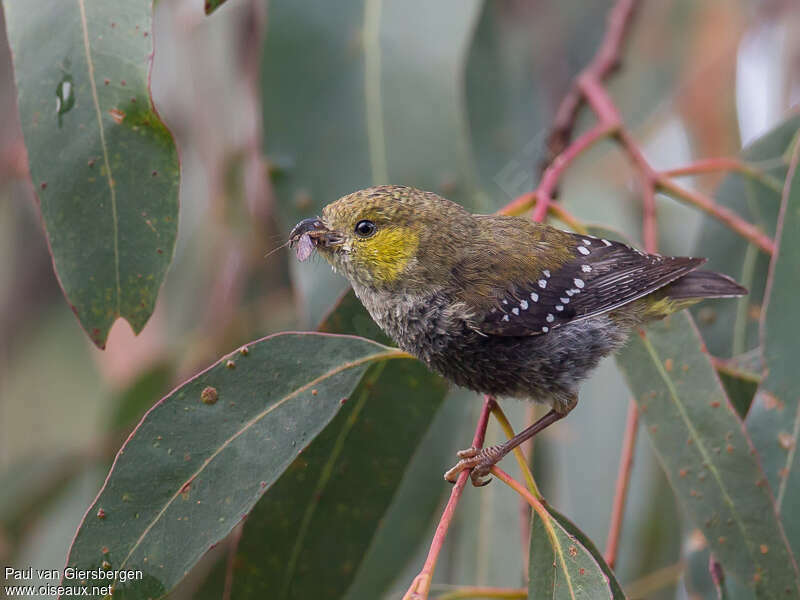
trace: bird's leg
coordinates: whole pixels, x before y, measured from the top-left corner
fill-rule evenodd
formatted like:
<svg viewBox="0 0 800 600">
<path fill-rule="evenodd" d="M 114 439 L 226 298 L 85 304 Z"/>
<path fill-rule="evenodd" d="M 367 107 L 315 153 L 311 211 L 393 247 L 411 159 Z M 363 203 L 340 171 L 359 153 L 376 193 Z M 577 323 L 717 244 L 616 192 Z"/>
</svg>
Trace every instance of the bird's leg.
<svg viewBox="0 0 800 600">
<path fill-rule="evenodd" d="M 471 469 L 470 477 L 474 486 L 478 487 L 488 484 L 491 479 L 488 475 L 492 467 L 511 451 L 550 425 L 563 418 L 572 410 L 577 403 L 577 396 L 567 406 L 559 405 L 528 427 L 503 443 L 481 449 L 471 448 L 457 452 L 460 461 L 444 474 L 444 478 L 454 484 L 462 470 Z"/>
</svg>

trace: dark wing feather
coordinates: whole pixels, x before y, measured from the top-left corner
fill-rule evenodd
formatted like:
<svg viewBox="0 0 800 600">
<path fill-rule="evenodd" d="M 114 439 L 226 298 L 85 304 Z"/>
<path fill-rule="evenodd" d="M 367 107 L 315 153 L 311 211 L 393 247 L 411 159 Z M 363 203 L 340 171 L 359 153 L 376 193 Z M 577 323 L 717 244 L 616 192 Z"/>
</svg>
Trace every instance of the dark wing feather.
<svg viewBox="0 0 800 600">
<path fill-rule="evenodd" d="M 546 270 L 540 273 L 532 273 L 529 281 L 518 283 L 500 294 L 497 304 L 491 308 L 477 328 L 485 335 L 522 336 L 546 333 L 564 324 L 613 310 L 648 294 L 687 274 L 705 262 L 704 258 L 672 257 L 644 253 L 619 242 L 587 236 L 575 235 L 574 257 L 553 272 Z"/>
</svg>

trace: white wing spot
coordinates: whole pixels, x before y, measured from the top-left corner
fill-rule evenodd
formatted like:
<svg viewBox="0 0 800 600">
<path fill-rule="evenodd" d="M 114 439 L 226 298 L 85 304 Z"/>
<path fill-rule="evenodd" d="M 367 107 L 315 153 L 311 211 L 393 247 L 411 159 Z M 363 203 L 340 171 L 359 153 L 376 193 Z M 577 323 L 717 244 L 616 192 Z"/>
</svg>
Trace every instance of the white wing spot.
<svg viewBox="0 0 800 600">
<path fill-rule="evenodd" d="M 584 255 L 588 255 L 590 253 L 589 249 L 584 246 L 578 246 L 577 248 L 580 253 Z"/>
<path fill-rule="evenodd" d="M 581 270 L 586 273 L 588 273 L 592 271 L 592 270 L 591 266 L 584 264 L 586 265 L 582 265 Z"/>
<path fill-rule="evenodd" d="M 568 289 L 567 291 L 566 289 L 566 294 L 571 297 L 576 291 L 573 289 Z"/>
<path fill-rule="evenodd" d="M 543 289 L 546 288 L 547 282 L 545 279 L 540 279 L 538 282 L 539 287 Z"/>
<path fill-rule="evenodd" d="M 531 292 L 530 296 L 533 302 L 538 302 L 539 297 L 537 293 L 535 292 Z"/>
<path fill-rule="evenodd" d="M 549 330 L 550 329 L 546 326 L 543 326 L 542 328 L 542 332 L 547 333 Z"/>
<path fill-rule="evenodd" d="M 519 315 L 520 313 L 519 309 L 516 307 L 515 306 L 512 310 L 512 313 L 515 315 Z"/>
<path fill-rule="evenodd" d="M 509 317 L 507 314 L 503 316 L 502 321 L 508 322 L 509 321 Z"/>
<path fill-rule="evenodd" d="M 611 246 L 611 242 L 610 242 L 606 239 L 602 239 L 601 241 L 603 242 L 605 246 Z"/>
<path fill-rule="evenodd" d="M 564 310 L 564 306 L 560 304 L 558 305 L 556 305 L 555 308 L 558 311 L 562 311 Z"/>
<path fill-rule="evenodd" d="M 586 246 L 591 245 L 591 240 L 590 240 L 583 238 L 582 240 L 583 244 L 588 245 Z"/>
<path fill-rule="evenodd" d="M 548 313 L 546 317 L 546 321 L 550 323 L 552 323 L 555 319 L 554 315 L 550 313 Z"/>
<path fill-rule="evenodd" d="M 561 297 L 560 300 L 563 304 L 568 304 L 570 300 L 570 298 L 568 297 Z"/>
<path fill-rule="evenodd" d="M 585 284 L 583 280 L 579 278 L 575 278 L 574 280 L 574 284 L 577 288 L 581 289 L 583 288 Z"/>
<path fill-rule="evenodd" d="M 527 301 L 525 300 L 521 300 L 520 302 L 520 306 L 522 309 L 523 310 L 527 310 L 529 305 Z"/>
<path fill-rule="evenodd" d="M 552 277 L 551 276 L 551 272 L 547 269 L 546 268 L 543 272 L 544 276 L 548 278 Z"/>
<path fill-rule="evenodd" d="M 508 303 L 508 300 L 504 299 L 503 301 L 502 299 L 502 303 L 505 305 L 509 304 Z"/>
</svg>

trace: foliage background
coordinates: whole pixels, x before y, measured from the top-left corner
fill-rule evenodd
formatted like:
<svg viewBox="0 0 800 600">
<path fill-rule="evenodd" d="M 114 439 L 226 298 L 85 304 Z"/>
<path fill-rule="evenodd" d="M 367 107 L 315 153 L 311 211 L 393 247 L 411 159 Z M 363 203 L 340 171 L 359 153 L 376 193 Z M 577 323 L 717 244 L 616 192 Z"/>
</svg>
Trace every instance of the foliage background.
<svg viewBox="0 0 800 600">
<path fill-rule="evenodd" d="M 195 0 L 159 1 L 153 31 L 157 44 L 152 84 L 155 103 L 179 144 L 182 165 L 178 246 L 151 320 L 137 338 L 121 319 L 113 326 L 105 352 L 98 351 L 85 336 L 59 290 L 41 228 L 26 163 L 7 43 L 0 43 L 0 493 L 0 563 L 61 568 L 71 538 L 124 435 L 152 403 L 179 382 L 238 345 L 274 332 L 313 328 L 345 287 L 323 264 L 298 265 L 283 251 L 264 258 L 295 221 L 346 192 L 385 180 L 424 186 L 482 211 L 492 211 L 532 188 L 553 112 L 573 76 L 596 51 L 609 2 L 502 2 L 438 3 L 422 23 L 415 17 L 424 7 L 385 5 L 376 29 L 361 29 L 363 5 L 348 2 L 333 16 L 320 3 L 231 0 L 208 18 Z M 655 168 L 677 167 L 698 157 L 731 155 L 781 121 L 800 98 L 800 13 L 791 1 L 645 2 L 625 53 L 624 67 L 609 88 Z M 606 361 L 582 390 L 581 402 L 570 417 L 538 438 L 535 465 L 544 495 L 598 544 L 606 537 L 629 391 L 614 361 Z M 624 585 L 656 572 L 665 582 L 651 598 L 711 597 L 711 587 L 695 553 L 702 544 L 680 512 L 645 435 L 639 437 L 617 573 Z M 522 585 L 519 503 L 513 493 L 497 483 L 464 497 L 435 579 L 446 584 Z M 603 223 L 640 240 L 638 189 L 623 158 L 611 144 L 600 144 L 570 168 L 560 194 L 565 207 L 586 221 Z M 684 254 L 696 245 L 705 218 L 674 201 L 659 196 L 661 251 Z M 481 402 L 457 390 L 465 398 L 448 403 L 458 424 L 436 470 L 444 470 L 454 449 L 465 446 Z M 195 598 L 212 584 L 226 555 L 223 543 L 201 563 L 175 594 Z M 395 598 L 419 568 L 422 555 L 396 558 Z M 385 51 L 379 70 L 358 62 L 359 47 L 378 42 Z M 508 402 L 504 408 L 518 428 L 525 418 L 525 406 Z M 695 179 L 698 189 L 713 190 L 722 176 Z M 386 141 L 383 154 L 364 146 L 378 134 Z M 382 132 L 375 133 L 375 103 L 384 117 Z M 433 477 L 443 499 L 450 486 Z M 491 427 L 488 440 L 500 440 L 503 434 Z M 368 332 L 369 323 L 355 323 L 355 332 Z M 422 553 L 428 533 L 418 539 Z"/>
</svg>

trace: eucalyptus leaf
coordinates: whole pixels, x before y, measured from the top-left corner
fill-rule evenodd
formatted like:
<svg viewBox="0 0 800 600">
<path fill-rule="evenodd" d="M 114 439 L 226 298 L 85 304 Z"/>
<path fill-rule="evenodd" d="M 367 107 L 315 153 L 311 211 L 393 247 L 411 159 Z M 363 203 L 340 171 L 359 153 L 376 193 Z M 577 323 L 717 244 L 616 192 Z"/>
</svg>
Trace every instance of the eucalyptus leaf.
<svg viewBox="0 0 800 600">
<path fill-rule="evenodd" d="M 298 334 L 289 333 L 266 337 L 233 353 L 173 391 L 148 412 L 119 453 L 104 486 L 80 526 L 68 557 L 68 566 L 89 570 L 104 565 L 114 569 L 140 569 L 144 578 L 115 582 L 116 591 L 127 598 L 159 597 L 173 588 L 201 556 L 244 518 L 258 500 L 340 410 L 344 400 L 353 393 L 370 365 L 393 358 L 406 358 L 404 353 L 358 337 L 314 333 Z"/>
<path fill-rule="evenodd" d="M 749 289 L 748 295 L 734 301 L 699 305 L 692 310 L 701 333 L 712 354 L 719 357 L 729 357 L 743 354 L 759 345 L 759 310 L 763 301 L 769 263 L 769 257 L 719 221 L 706 216 L 703 221 L 694 254 L 709 258 L 705 268 L 726 273 L 739 281 Z M 757 170 L 758 177 L 737 173 L 728 174 L 714 194 L 716 202 L 734 211 L 745 219 L 759 226 L 769 235 L 773 235 L 781 202 L 781 188 L 787 172 L 786 152 L 800 125 L 800 115 L 794 115 L 741 151 L 740 159 Z"/>
<path fill-rule="evenodd" d="M 759 387 L 747 420 L 747 426 L 761 455 L 767 478 L 775 491 L 778 510 L 784 515 L 783 522 L 796 557 L 800 554 L 800 524 L 793 509 L 800 503 L 800 459 L 797 455 L 797 446 L 800 435 L 800 376 L 797 365 L 797 351 L 800 338 L 800 322 L 797 318 L 797 294 L 800 275 L 800 149 L 796 138 L 793 160 L 783 196 L 776 239 L 776 251 L 771 263 L 761 327 L 766 376 Z"/>
<path fill-rule="evenodd" d="M 568 519 L 550 507 L 543 507 L 544 515 L 537 511 L 532 512 L 528 597 L 532 600 L 548 599 L 581 600 L 600 600 L 604 598 L 622 600 L 626 597 L 602 556 L 589 539 Z"/>
<path fill-rule="evenodd" d="M 684 310 L 646 328 L 646 333 L 635 334 L 619 355 L 618 360 L 637 402 L 652 444 L 676 495 L 696 527 L 701 530 L 714 554 L 728 573 L 755 590 L 757 598 L 800 598 L 797 567 L 776 512 L 772 495 L 752 444 L 739 417 L 727 398 L 690 316 Z"/>
<path fill-rule="evenodd" d="M 126 319 L 137 334 L 152 314 L 157 295 L 173 254 L 177 230 L 179 167 L 178 156 L 171 134 L 162 123 L 150 98 L 149 77 L 153 49 L 152 0 L 129 0 L 121 11 L 119 3 L 82 0 L 55 3 L 44 0 L 9 0 L 3 3 L 16 76 L 19 110 L 31 172 L 56 272 L 66 297 L 88 335 L 97 346 L 104 347 L 110 327 L 119 316 Z"/>
</svg>

